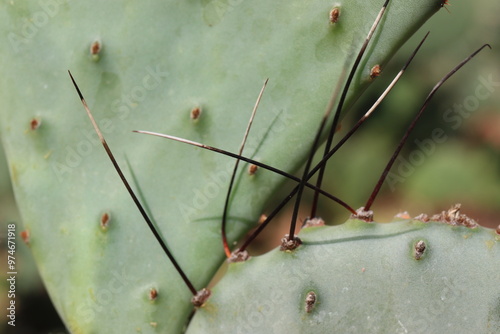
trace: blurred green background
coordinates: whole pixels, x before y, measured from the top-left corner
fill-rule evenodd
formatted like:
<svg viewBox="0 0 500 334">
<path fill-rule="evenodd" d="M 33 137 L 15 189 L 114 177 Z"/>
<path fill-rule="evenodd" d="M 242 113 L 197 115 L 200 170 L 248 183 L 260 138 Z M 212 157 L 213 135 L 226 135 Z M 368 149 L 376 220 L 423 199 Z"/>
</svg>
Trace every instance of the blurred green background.
<svg viewBox="0 0 500 334">
<path fill-rule="evenodd" d="M 399 211 L 408 211 L 412 217 L 422 213 L 434 214 L 447 209 L 454 203 L 462 203 L 462 211 L 485 226 L 495 227 L 500 224 L 500 122 L 500 3 L 496 0 L 479 0 L 474 2 L 450 1 L 449 11 L 442 10 L 415 35 L 388 65 L 377 80 L 342 123 L 342 132 L 348 130 L 376 99 L 404 63 L 425 32 L 431 31 L 430 36 L 404 76 L 375 114 L 332 160 L 327 174 L 325 188 L 357 209 L 364 204 L 402 134 L 435 83 L 464 58 L 484 43 L 489 43 L 494 50 L 485 50 L 446 83 L 436 95 L 401 155 L 407 162 L 412 157 L 422 157 L 402 179 L 391 187 L 386 184 L 373 207 L 376 221 L 390 221 Z M 20 239 L 17 245 L 18 273 L 17 290 L 18 294 L 17 327 L 13 333 L 65 333 L 47 297 L 28 249 Z M 0 243 L 5 246 L 5 235 L 8 223 L 16 223 L 18 234 L 22 229 L 21 220 L 16 208 L 10 184 L 7 165 L 3 152 L 0 147 Z M 330 225 L 343 222 L 349 215 L 339 207 L 322 199 L 319 212 Z M 428 142 L 436 128 L 444 131 L 447 140 L 436 144 L 429 155 L 419 148 L 415 140 Z M 491 78 L 498 83 L 487 99 L 477 99 L 476 92 L 482 81 Z M 469 104 L 471 111 L 451 122 L 442 116 L 462 104 Z M 5 307 L 7 286 L 4 278 L 6 261 L 1 262 L 0 307 Z M 275 224 L 270 233 L 286 233 L 290 213 L 284 212 L 281 216 L 283 224 Z M 274 247 L 276 239 L 263 235 L 255 248 Z M 307 198 L 301 216 L 308 215 Z M 2 321 L 0 332 L 10 330 Z M 2 258 L 6 259 L 5 247 L 1 247 Z M 473 101 L 478 101 L 477 107 L 472 108 Z M 403 167 L 396 164 L 393 171 Z"/>
</svg>

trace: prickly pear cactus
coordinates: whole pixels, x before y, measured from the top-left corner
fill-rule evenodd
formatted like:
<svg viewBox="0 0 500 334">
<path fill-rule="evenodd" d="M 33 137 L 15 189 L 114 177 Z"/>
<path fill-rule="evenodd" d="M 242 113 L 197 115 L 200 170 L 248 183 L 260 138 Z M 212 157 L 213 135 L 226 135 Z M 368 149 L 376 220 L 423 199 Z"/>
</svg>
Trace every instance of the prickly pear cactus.
<svg viewBox="0 0 500 334">
<path fill-rule="evenodd" d="M 0 92 L 3 103 L 0 112 L 1 134 L 28 242 L 46 286 L 61 317 L 72 333 L 114 332 L 179 333 L 186 326 L 192 311 L 191 294 L 146 227 L 115 173 L 87 119 L 66 73 L 72 70 L 106 138 L 157 225 L 172 252 L 197 288 L 206 287 L 224 258 L 220 238 L 220 219 L 233 161 L 201 150 L 188 150 L 183 145 L 130 133 L 136 128 L 174 134 L 235 152 L 263 79 L 270 78 L 245 154 L 290 172 L 302 165 L 330 95 L 345 68 L 349 68 L 382 4 L 378 1 L 217 1 L 47 1 L 35 2 L 10 1 L 1 3 L 0 18 L 2 35 L 8 38 L 0 55 L 3 65 Z M 383 66 L 400 45 L 426 20 L 441 7 L 441 0 L 412 1 L 392 0 L 349 90 L 350 105 L 371 80 L 369 71 L 376 65 Z M 282 178 L 262 170 L 250 177 L 243 168 L 239 174 L 230 207 L 228 232 L 231 241 L 237 240 L 252 228 L 274 190 L 282 183 Z M 394 226 L 395 245 L 409 244 L 406 236 L 429 240 L 429 254 L 404 268 L 422 267 L 444 253 L 432 238 L 438 232 L 418 233 L 418 229 Z M 246 301 L 231 300 L 219 293 L 239 272 L 232 268 L 208 304 L 194 320 L 198 329 L 211 320 L 206 313 Z M 327 271 L 311 282 L 318 296 L 317 314 L 335 303 L 338 287 L 327 292 L 323 278 Z M 381 254 L 393 255 L 384 245 L 388 231 L 380 226 L 380 237 L 365 226 L 349 238 L 374 244 L 380 240 Z M 318 242 L 336 256 L 336 246 L 345 255 L 350 243 L 360 253 L 354 242 L 328 242 L 345 237 L 331 232 Z M 274 253 L 262 260 L 257 272 L 275 264 L 286 267 L 294 255 Z M 409 260 L 410 248 L 384 263 L 389 266 Z M 382 284 L 382 274 L 367 266 L 366 276 Z M 498 290 L 491 289 L 490 310 L 498 310 Z M 314 247 L 304 246 L 294 263 Z M 296 286 L 301 295 L 289 298 L 305 298 L 303 286 Z M 295 309 L 283 319 L 303 311 L 294 303 Z M 493 252 L 497 252 L 497 244 L 489 238 Z M 314 326 L 324 329 L 318 316 Z M 219 328 L 235 326 L 229 320 Z M 240 286 L 249 286 L 252 275 Z M 436 277 L 436 289 L 444 282 Z M 386 298 L 384 290 L 380 291 L 379 300 Z M 398 285 L 391 297 L 404 288 Z M 351 258 L 343 257 L 349 267 Z M 409 314 L 397 319 L 409 320 Z M 311 233 L 311 243 L 318 239 Z M 333 299 L 326 301 L 328 292 Z"/>
</svg>

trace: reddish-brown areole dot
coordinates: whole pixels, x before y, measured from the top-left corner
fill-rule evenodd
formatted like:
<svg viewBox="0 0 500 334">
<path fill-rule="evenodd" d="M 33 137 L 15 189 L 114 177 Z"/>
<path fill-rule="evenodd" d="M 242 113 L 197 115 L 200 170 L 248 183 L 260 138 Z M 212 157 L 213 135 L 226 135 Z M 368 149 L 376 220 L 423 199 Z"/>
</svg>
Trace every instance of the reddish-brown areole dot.
<svg viewBox="0 0 500 334">
<path fill-rule="evenodd" d="M 231 253 L 231 256 L 227 259 L 227 263 L 232 263 L 243 262 L 247 261 L 250 257 L 248 253 L 249 252 L 245 250 L 243 251 L 239 251 L 239 248 Z"/>
<path fill-rule="evenodd" d="M 372 79 L 378 77 L 381 73 L 381 69 L 380 65 L 376 64 L 378 65 L 373 66 L 370 72 L 370 76 Z"/>
<path fill-rule="evenodd" d="M 304 222 L 302 226 L 302 228 L 315 227 L 319 226 L 323 226 L 325 225 L 325 221 L 321 218 L 320 217 L 317 217 L 313 218 L 307 218 Z"/>
<path fill-rule="evenodd" d="M 284 238 L 281 239 L 281 242 L 280 251 L 292 251 L 299 247 L 302 243 L 301 239 L 297 237 L 295 237 L 291 240 L 289 240 L 289 234 L 286 234 Z"/>
<path fill-rule="evenodd" d="M 151 288 L 149 292 L 149 299 L 153 301 L 154 300 L 156 300 L 158 296 L 158 292 L 155 288 Z"/>
<path fill-rule="evenodd" d="M 111 217 L 109 213 L 106 212 L 102 214 L 100 220 L 100 224 L 101 228 L 105 230 L 106 229 L 108 228 Z"/>
<path fill-rule="evenodd" d="M 360 207 L 357 211 L 356 209 L 356 215 L 352 214 L 351 217 L 353 219 L 358 219 L 363 220 L 366 222 L 373 222 L 373 216 L 374 214 L 372 210 L 365 211 L 364 207 Z"/>
<path fill-rule="evenodd" d="M 335 7 L 330 11 L 329 15 L 329 19 L 331 24 L 333 24 L 337 23 L 338 20 L 340 15 L 340 9 L 338 7 Z"/>
<path fill-rule="evenodd" d="M 451 207 L 448 211 L 443 211 L 439 214 L 436 214 L 430 217 L 430 220 L 445 223 L 454 226 L 464 226 L 470 228 L 477 228 L 479 225 L 475 220 L 460 212 L 461 208 L 461 204 L 457 203 Z"/>
<path fill-rule="evenodd" d="M 211 294 L 211 292 L 209 289 L 203 288 L 202 290 L 198 291 L 196 295 L 192 297 L 191 301 L 194 306 L 197 307 L 202 307 L 205 302 L 207 301 Z"/>
<path fill-rule="evenodd" d="M 200 116 L 202 112 L 201 108 L 200 107 L 196 107 L 192 109 L 190 113 L 190 118 L 193 120 L 197 120 Z"/>
<path fill-rule="evenodd" d="M 93 42 L 90 47 L 90 54 L 94 56 L 99 54 L 102 48 L 100 41 L 97 40 Z"/>
<path fill-rule="evenodd" d="M 418 220 L 424 222 L 429 222 L 430 220 L 429 216 L 426 214 L 423 213 L 413 218 L 414 220 Z"/>
<path fill-rule="evenodd" d="M 248 174 L 250 175 L 254 175 L 258 169 L 258 166 L 253 164 L 251 164 L 250 166 L 249 164 L 248 170 Z"/>
<path fill-rule="evenodd" d="M 38 118 L 33 118 L 30 122 L 30 129 L 34 131 L 35 130 L 39 128 L 41 124 L 41 120 Z"/>
<path fill-rule="evenodd" d="M 29 230 L 24 230 L 20 232 L 20 235 L 22 239 L 25 244 L 29 245 L 30 241 L 30 235 Z"/>
<path fill-rule="evenodd" d="M 305 310 L 308 314 L 309 313 L 314 309 L 317 299 L 315 292 L 311 291 L 306 295 L 305 304 Z"/>
<path fill-rule="evenodd" d="M 419 240 L 419 241 L 415 243 L 414 248 L 414 257 L 416 260 L 420 260 L 424 254 L 424 253 L 426 249 L 426 245 L 424 241 L 423 240 Z"/>
</svg>

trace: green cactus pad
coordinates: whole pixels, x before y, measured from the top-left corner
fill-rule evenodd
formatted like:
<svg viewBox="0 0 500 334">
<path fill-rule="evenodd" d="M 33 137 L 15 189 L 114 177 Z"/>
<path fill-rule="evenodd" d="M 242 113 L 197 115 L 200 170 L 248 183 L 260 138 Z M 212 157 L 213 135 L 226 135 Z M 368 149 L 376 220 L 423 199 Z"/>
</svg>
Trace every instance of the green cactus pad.
<svg viewBox="0 0 500 334">
<path fill-rule="evenodd" d="M 405 221 L 383 224 L 351 220 L 342 225 L 331 227 L 310 227 L 302 230 L 299 236 L 304 244 L 292 253 L 275 250 L 242 263 L 230 264 L 227 273 L 212 291 L 212 296 L 205 306 L 197 311 L 188 333 L 370 333 L 500 333 L 500 235 L 492 230 L 480 227 L 472 228 L 453 226 L 437 222 Z M 312 303 L 310 293 L 314 294 Z"/>
<path fill-rule="evenodd" d="M 25 228 L 30 234 L 30 245 L 45 284 L 60 315 L 73 333 L 150 332 L 178 333 L 185 325 L 192 309 L 189 292 L 146 227 L 111 165 L 90 125 L 67 74 L 68 69 L 72 71 L 120 164 L 131 163 L 125 172 L 136 176 L 136 185 L 170 248 L 197 288 L 207 285 L 224 258 L 220 238 L 220 221 L 227 184 L 234 161 L 206 152 L 156 138 L 132 134 L 130 130 L 139 129 L 168 133 L 233 151 L 237 150 L 251 110 L 263 81 L 270 79 L 245 153 L 261 161 L 291 172 L 302 164 L 333 88 L 344 70 L 350 66 L 383 1 L 207 1 L 49 1 L 3 1 L 0 13 L 0 32 L 6 37 L 0 55 L 2 65 L 0 87 L 2 106 L 0 112 L 1 137 L 8 159 L 11 177 Z M 393 0 L 372 41 L 352 86 L 348 105 L 352 103 L 370 81 L 370 69 L 377 64 L 384 65 L 390 57 L 419 26 L 440 8 L 440 0 L 413 1 Z M 254 226 L 271 193 L 281 184 L 282 178 L 264 171 L 250 177 L 243 168 L 238 176 L 229 214 L 228 238 L 235 241 Z M 330 23 L 330 12 L 336 4 L 341 8 L 337 23 Z M 203 111 L 196 121 L 189 116 L 194 108 Z M 157 297 L 150 301 L 151 289 L 157 290 Z"/>
</svg>

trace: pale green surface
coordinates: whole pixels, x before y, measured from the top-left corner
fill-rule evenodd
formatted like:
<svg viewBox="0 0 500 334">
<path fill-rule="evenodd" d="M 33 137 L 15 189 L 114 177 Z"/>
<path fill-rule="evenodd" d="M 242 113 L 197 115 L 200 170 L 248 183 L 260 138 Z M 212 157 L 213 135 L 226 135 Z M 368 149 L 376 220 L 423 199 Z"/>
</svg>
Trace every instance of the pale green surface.
<svg viewBox="0 0 500 334">
<path fill-rule="evenodd" d="M 405 221 L 386 224 L 368 223 L 352 220 L 340 226 L 308 228 L 299 233 L 304 245 L 292 253 L 273 251 L 245 262 L 230 265 L 228 272 L 213 290 L 213 295 L 205 307 L 196 313 L 188 333 L 264 333 L 268 334 L 329 333 L 498 333 L 500 329 L 500 242 L 500 236 L 492 230 L 482 228 L 470 229 L 442 224 Z M 310 313 L 305 313 L 305 297 L 309 291 L 315 291 L 318 303 Z M 418 240 L 424 240 L 427 247 L 420 261 L 413 258 L 412 247 Z"/>
<path fill-rule="evenodd" d="M 150 209 L 170 248 L 197 288 L 205 287 L 223 258 L 219 228 L 231 160 L 160 139 L 131 134 L 132 129 L 160 131 L 236 151 L 258 92 L 265 78 L 270 78 L 246 151 L 260 160 L 290 171 L 301 165 L 326 104 L 343 66 L 351 62 L 381 5 L 381 1 L 349 1 L 342 6 L 342 22 L 333 28 L 328 21 L 329 1 L 261 1 L 238 2 L 180 1 L 142 2 L 123 1 L 49 2 L 53 6 L 43 8 L 36 2 L 2 1 L 0 11 L 1 33 L 8 38 L 0 54 L 2 65 L 0 88 L 2 103 L 0 113 L 1 133 L 24 226 L 31 234 L 31 245 L 38 267 L 56 307 L 69 328 L 76 333 L 113 332 L 180 332 L 191 310 L 189 293 L 146 228 L 96 138 L 66 72 L 72 71 L 122 167 L 127 155 Z M 352 92 L 360 92 L 359 84 L 366 81 L 369 68 L 387 58 L 424 21 L 439 8 L 439 1 L 410 1 L 394 0 L 368 52 L 371 58 L 355 80 Z M 230 238 L 238 238 L 252 227 L 273 189 L 279 185 L 281 178 L 264 172 L 250 178 L 243 172 L 239 177 L 230 213 Z M 102 41 L 103 49 L 99 62 L 93 61 L 88 50 L 95 39 Z M 99 216 L 106 211 L 112 216 L 109 231 L 99 229 Z M 195 124 L 189 118 L 189 111 L 197 105 L 203 108 L 202 118 Z M 159 289 L 159 298 L 153 303 L 146 298 L 151 286 Z M 152 69 L 162 73 L 157 86 L 147 78 Z M 38 116 L 43 124 L 35 131 L 29 130 L 29 121 Z M 122 97 L 135 93 L 146 92 L 129 103 Z M 199 199 L 202 192 L 213 198 Z"/>
</svg>

